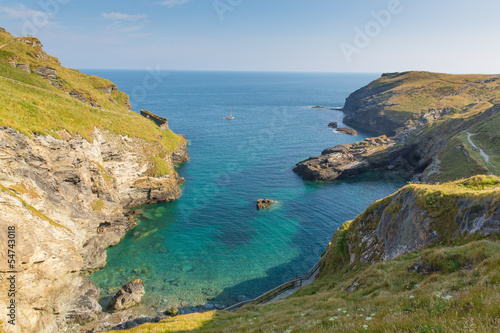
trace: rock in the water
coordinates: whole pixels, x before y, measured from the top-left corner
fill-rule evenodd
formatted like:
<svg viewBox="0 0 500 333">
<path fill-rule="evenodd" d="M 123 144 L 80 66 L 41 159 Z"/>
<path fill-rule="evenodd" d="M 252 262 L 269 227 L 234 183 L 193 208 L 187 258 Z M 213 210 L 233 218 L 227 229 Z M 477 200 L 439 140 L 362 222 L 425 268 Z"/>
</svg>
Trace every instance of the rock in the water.
<svg viewBox="0 0 500 333">
<path fill-rule="evenodd" d="M 357 135 L 357 131 L 353 129 L 345 127 L 346 128 L 338 128 L 337 130 L 338 132 L 350 135 Z"/>
<path fill-rule="evenodd" d="M 258 199 L 257 202 L 257 209 L 265 209 L 270 207 L 275 201 L 268 199 Z"/>
<path fill-rule="evenodd" d="M 136 279 L 125 285 L 113 296 L 108 306 L 108 310 L 113 311 L 117 311 L 129 308 L 139 303 L 144 295 L 145 292 L 142 280 Z"/>
<path fill-rule="evenodd" d="M 337 122 L 330 122 L 328 125 L 328 127 L 335 128 L 337 128 L 338 125 Z"/>
<path fill-rule="evenodd" d="M 165 313 L 166 315 L 171 316 L 176 316 L 179 312 L 180 311 L 176 308 L 170 308 L 165 311 Z"/>
</svg>

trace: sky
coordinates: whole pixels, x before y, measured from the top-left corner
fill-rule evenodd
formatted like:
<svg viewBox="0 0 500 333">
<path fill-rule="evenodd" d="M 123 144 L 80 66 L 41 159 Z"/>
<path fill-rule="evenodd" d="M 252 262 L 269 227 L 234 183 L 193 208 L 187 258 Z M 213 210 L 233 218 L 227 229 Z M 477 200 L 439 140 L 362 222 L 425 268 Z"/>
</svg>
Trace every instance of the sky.
<svg viewBox="0 0 500 333">
<path fill-rule="evenodd" d="M 500 73 L 500 1 L 494 0 L 204 0 L 0 0 L 0 26 L 17 36 L 29 34 L 41 39 L 46 52 L 59 58 L 64 66 L 82 69 L 137 69 L 267 71 L 321 72 L 370 72 L 374 73 L 419 70 L 453 73 Z"/>
</svg>

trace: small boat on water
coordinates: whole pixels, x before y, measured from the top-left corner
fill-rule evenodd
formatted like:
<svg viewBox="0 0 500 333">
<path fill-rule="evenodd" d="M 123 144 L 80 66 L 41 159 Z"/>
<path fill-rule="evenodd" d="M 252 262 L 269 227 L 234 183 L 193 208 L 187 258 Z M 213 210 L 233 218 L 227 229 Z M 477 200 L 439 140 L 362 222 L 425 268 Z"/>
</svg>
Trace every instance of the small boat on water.
<svg viewBox="0 0 500 333">
<path fill-rule="evenodd" d="M 230 115 L 223 118 L 225 120 L 233 120 L 234 118 L 234 116 L 232 114 L 232 107 L 231 110 Z"/>
</svg>

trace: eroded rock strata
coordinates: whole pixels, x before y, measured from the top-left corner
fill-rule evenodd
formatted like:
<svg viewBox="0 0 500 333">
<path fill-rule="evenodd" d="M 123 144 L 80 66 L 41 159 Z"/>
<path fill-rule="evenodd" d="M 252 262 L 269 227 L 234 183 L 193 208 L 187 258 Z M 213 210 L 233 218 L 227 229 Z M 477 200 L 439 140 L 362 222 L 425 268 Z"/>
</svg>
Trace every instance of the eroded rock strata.
<svg viewBox="0 0 500 333">
<path fill-rule="evenodd" d="M 168 154 L 165 161 L 172 172 L 159 177 L 148 175 L 149 162 L 145 157 L 149 143 L 142 140 L 95 129 L 92 143 L 78 136 L 70 136 L 65 130 L 59 133 L 61 140 L 50 136 L 27 136 L 6 127 L 0 129 L 0 201 L 1 205 L 0 218 L 3 225 L 15 225 L 17 241 L 16 249 L 17 265 L 17 331 L 22 332 L 46 332 L 75 331 L 77 326 L 95 319 L 102 310 L 97 301 L 100 292 L 86 275 L 104 267 L 106 262 L 106 248 L 118 243 L 128 229 L 136 224 L 128 212 L 129 208 L 139 205 L 173 200 L 179 197 L 182 180 L 174 170 L 174 164 L 187 160 L 186 145 L 184 138 L 175 153 Z M 7 292 L 3 283 L 0 298 L 2 305 L 7 303 Z M 2 260 L 0 270 L 7 271 L 6 260 Z M 2 244 L 6 244 L 6 234 L 2 232 L 0 238 Z M 7 322 L 3 311 L 0 320 Z"/>
</svg>

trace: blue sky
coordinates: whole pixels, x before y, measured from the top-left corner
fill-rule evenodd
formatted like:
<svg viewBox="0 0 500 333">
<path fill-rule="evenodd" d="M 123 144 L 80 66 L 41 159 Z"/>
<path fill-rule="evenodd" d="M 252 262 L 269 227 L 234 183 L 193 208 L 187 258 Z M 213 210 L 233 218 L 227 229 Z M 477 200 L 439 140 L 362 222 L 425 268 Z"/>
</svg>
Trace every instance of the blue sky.
<svg viewBox="0 0 500 333">
<path fill-rule="evenodd" d="M 85 0 L 0 0 L 0 25 L 15 35 L 32 34 L 41 39 L 47 52 L 58 57 L 65 66 L 79 68 L 143 69 L 148 67 L 172 70 L 229 70 L 351 72 L 389 72 L 411 70 L 425 70 L 454 73 L 500 73 L 500 19 L 500 0 L 463 1 L 459 0 L 355 0 L 156 0 Z"/>
</svg>

